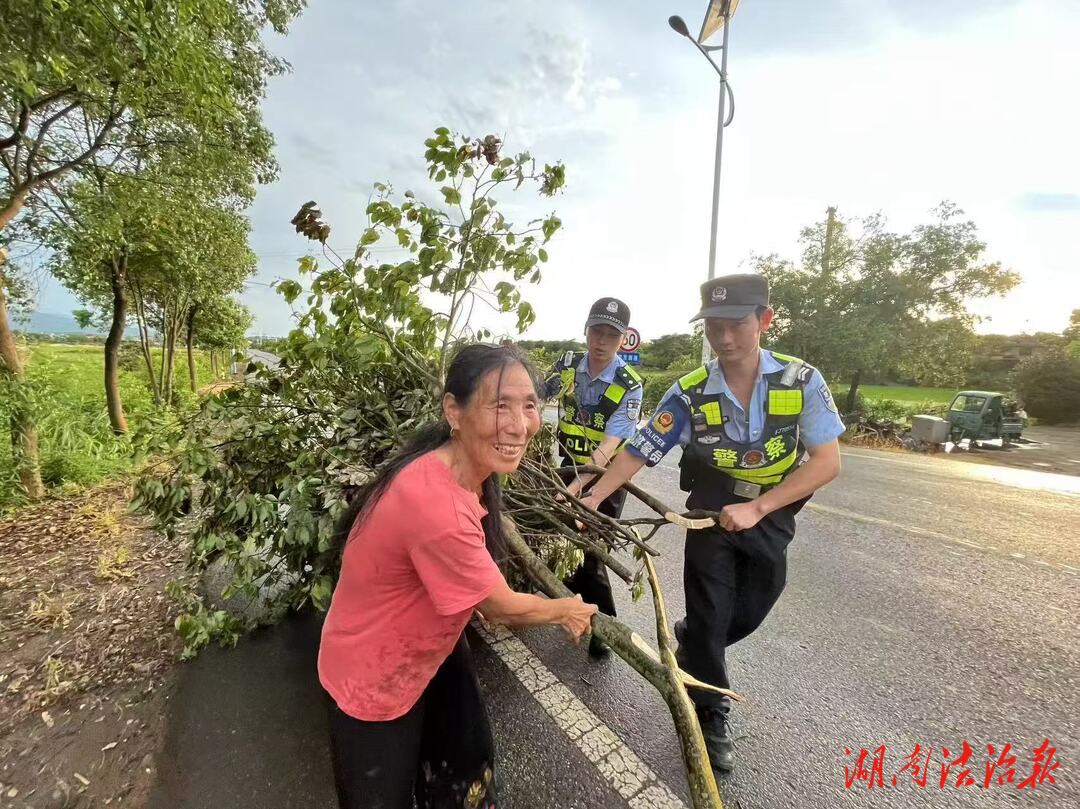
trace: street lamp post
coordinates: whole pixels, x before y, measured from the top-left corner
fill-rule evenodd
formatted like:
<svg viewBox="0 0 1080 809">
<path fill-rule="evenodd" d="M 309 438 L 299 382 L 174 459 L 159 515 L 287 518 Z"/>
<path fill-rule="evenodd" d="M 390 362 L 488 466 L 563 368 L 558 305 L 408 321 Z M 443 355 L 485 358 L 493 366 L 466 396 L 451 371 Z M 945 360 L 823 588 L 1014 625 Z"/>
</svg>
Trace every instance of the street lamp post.
<svg viewBox="0 0 1080 809">
<path fill-rule="evenodd" d="M 730 20 L 738 0 L 711 0 L 698 39 L 692 38 L 684 20 L 679 16 L 671 16 L 668 21 L 672 29 L 693 43 L 719 75 L 720 82 L 711 213 L 708 279 L 712 280 L 716 274 L 717 237 L 719 212 L 719 194 L 721 173 L 724 129 L 731 123 L 734 113 L 734 99 L 727 77 L 727 62 Z M 705 46 L 701 42 L 716 31 L 717 26 L 722 29 L 722 43 L 718 46 Z M 711 350 L 707 338 L 703 338 L 702 361 L 707 362 L 711 356 Z M 710 54 L 714 51 L 720 51 L 721 61 L 719 66 Z"/>
</svg>

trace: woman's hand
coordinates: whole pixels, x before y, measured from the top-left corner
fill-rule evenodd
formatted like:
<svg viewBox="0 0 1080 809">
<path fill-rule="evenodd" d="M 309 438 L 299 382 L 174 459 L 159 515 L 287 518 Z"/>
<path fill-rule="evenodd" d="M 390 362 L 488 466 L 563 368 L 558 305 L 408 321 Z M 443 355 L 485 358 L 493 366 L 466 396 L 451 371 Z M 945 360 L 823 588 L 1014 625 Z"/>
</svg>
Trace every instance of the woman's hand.
<svg viewBox="0 0 1080 809">
<path fill-rule="evenodd" d="M 575 643 L 579 642 L 581 638 L 591 627 L 591 619 L 598 609 L 596 605 L 584 603 L 579 594 L 571 598 L 558 599 L 563 608 L 562 615 L 559 622 L 567 632 Z"/>
</svg>

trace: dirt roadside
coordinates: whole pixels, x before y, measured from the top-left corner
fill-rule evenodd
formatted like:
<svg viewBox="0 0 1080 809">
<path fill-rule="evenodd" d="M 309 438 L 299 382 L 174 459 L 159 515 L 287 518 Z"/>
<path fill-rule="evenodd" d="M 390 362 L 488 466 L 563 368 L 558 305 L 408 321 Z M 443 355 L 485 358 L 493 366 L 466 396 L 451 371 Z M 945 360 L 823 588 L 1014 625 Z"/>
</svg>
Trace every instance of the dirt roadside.
<svg viewBox="0 0 1080 809">
<path fill-rule="evenodd" d="M 165 592 L 167 582 L 185 577 L 183 550 L 126 512 L 130 492 L 126 483 L 110 483 L 75 496 L 24 508 L 0 521 L 0 807 L 7 809 L 88 809 L 106 806 L 141 806 L 154 779 L 154 759 L 162 741 L 164 709 L 180 646 L 173 628 L 177 607 Z"/>
</svg>

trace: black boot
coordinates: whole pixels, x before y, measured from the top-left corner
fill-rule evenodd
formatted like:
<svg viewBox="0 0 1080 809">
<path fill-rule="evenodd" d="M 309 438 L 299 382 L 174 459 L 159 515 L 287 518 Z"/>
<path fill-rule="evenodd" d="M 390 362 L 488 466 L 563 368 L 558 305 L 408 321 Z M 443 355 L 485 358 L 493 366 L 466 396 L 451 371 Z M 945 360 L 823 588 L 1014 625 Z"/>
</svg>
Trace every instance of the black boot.
<svg viewBox="0 0 1080 809">
<path fill-rule="evenodd" d="M 734 745 L 728 721 L 729 708 L 702 707 L 697 709 L 697 713 L 710 763 L 715 770 L 725 773 L 731 772 L 735 765 Z"/>
</svg>

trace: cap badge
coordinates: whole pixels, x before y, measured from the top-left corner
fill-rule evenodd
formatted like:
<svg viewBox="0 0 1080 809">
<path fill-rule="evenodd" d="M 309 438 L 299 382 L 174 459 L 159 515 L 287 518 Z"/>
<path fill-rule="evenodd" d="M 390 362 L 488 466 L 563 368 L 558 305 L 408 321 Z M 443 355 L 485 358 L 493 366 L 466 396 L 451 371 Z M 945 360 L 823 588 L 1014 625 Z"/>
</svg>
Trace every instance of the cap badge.
<svg viewBox="0 0 1080 809">
<path fill-rule="evenodd" d="M 606 303 L 606 310 L 610 313 L 618 313 L 618 303 L 613 300 Z"/>
<path fill-rule="evenodd" d="M 723 302 L 727 297 L 727 290 L 723 287 L 715 287 L 711 293 L 711 298 L 713 302 Z"/>
</svg>

